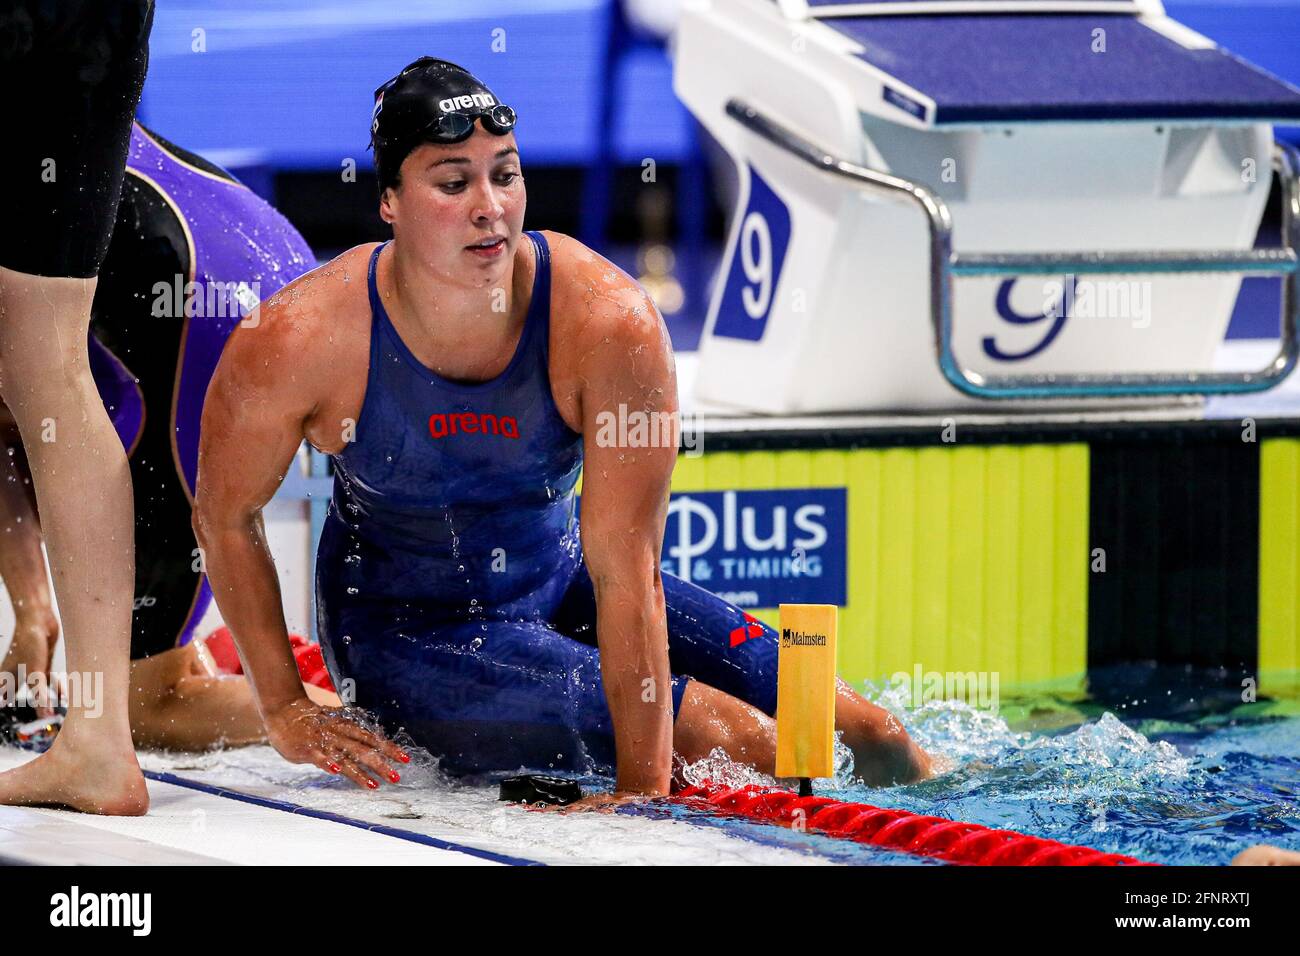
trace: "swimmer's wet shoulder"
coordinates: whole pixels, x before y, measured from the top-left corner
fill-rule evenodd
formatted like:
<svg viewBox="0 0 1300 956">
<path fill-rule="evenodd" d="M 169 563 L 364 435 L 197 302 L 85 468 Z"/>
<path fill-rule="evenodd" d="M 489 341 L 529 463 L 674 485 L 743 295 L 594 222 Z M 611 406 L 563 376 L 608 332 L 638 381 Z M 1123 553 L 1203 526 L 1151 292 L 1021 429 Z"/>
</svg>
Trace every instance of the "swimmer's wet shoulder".
<svg viewBox="0 0 1300 956">
<path fill-rule="evenodd" d="M 336 454 L 345 445 L 342 422 L 357 420 L 364 400 L 369 349 L 370 315 L 366 284 L 367 261 L 378 243 L 357 245 L 294 281 L 261 305 L 257 324 L 236 329 L 221 361 L 231 387 L 254 397 L 259 391 L 277 395 L 301 417 L 301 435 L 320 451 Z"/>
<path fill-rule="evenodd" d="M 551 247 L 553 280 L 550 367 L 552 392 L 561 415 L 574 431 L 582 431 L 585 420 L 590 427 L 601 408 L 616 414 L 620 400 L 630 408 L 642 408 L 647 400 L 658 410 L 673 413 L 677 410 L 675 370 L 670 341 L 661 317 L 648 294 L 632 277 L 602 256 L 569 236 L 547 231 L 545 235 Z M 639 380 L 645 388 L 631 388 Z"/>
</svg>

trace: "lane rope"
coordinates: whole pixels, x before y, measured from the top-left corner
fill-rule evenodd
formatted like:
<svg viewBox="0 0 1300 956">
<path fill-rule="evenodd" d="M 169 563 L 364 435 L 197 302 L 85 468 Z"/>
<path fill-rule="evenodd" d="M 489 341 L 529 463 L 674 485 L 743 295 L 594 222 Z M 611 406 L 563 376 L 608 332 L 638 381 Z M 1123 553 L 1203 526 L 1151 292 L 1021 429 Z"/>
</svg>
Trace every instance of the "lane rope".
<svg viewBox="0 0 1300 956">
<path fill-rule="evenodd" d="M 983 866 L 1159 866 L 1127 856 L 980 825 L 818 796 L 801 797 L 790 790 L 755 785 L 733 788 L 705 781 L 702 785 L 686 787 L 667 799 L 695 810 L 775 824 L 888 849 L 940 859 L 950 863 Z"/>
</svg>

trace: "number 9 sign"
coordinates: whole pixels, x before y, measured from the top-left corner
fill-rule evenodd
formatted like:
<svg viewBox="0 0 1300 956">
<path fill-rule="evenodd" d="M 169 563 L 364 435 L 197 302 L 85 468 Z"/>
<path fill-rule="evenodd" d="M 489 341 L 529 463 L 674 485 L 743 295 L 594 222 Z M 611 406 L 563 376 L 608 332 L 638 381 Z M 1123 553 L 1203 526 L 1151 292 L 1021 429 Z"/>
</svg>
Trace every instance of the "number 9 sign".
<svg viewBox="0 0 1300 956">
<path fill-rule="evenodd" d="M 739 248 L 744 273 L 747 283 L 741 290 L 742 302 L 746 313 L 751 319 L 765 320 L 771 304 L 772 281 L 771 266 L 771 233 L 767 221 L 759 211 L 750 211 L 743 222 L 739 239 Z"/>
<path fill-rule="evenodd" d="M 733 234 L 732 246 L 729 251 L 730 263 L 713 330 L 715 336 L 757 341 L 762 339 L 772 308 L 790 237 L 790 216 L 786 205 L 751 167 L 749 199 L 740 226 Z"/>
</svg>

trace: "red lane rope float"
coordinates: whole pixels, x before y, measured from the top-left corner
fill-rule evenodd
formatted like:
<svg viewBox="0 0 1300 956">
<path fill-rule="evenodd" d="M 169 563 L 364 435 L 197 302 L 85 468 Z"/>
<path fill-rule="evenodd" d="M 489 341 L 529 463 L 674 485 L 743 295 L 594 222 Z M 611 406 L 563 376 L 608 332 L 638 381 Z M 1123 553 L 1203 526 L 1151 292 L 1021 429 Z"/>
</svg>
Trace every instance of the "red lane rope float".
<svg viewBox="0 0 1300 956">
<path fill-rule="evenodd" d="M 734 788 L 706 783 L 684 788 L 668 799 L 722 816 L 731 816 L 792 827 L 801 819 L 803 829 L 833 837 L 939 859 L 956 864 L 998 866 L 1158 866 L 1124 855 L 1112 854 L 1010 831 L 864 804 L 843 802 L 822 796 L 800 797 L 792 791 L 750 785 Z"/>
</svg>

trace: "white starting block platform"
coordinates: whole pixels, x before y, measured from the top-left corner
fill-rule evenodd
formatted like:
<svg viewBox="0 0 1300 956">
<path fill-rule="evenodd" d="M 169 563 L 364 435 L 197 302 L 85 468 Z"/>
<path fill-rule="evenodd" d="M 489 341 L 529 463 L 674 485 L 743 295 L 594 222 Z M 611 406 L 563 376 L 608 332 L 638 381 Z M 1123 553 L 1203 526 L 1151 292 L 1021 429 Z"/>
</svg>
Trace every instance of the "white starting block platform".
<svg viewBox="0 0 1300 956">
<path fill-rule="evenodd" d="M 712 0 L 687 6 L 678 34 L 674 83 L 680 96 L 736 163 L 740 188 L 729 243 L 699 351 L 696 400 L 744 413 L 801 414 L 1059 406 L 1114 401 L 1178 404 L 1187 397 L 1268 391 L 1288 376 L 1297 360 L 1297 253 L 1300 242 L 1300 160 L 1273 140 L 1273 123 L 1300 120 L 1300 92 L 1170 19 L 1156 0 L 883 0 L 848 4 L 818 0 Z M 1283 281 L 1281 342 L 1256 368 L 1227 372 L 1213 369 L 1244 274 Z M 1281 242 L 1254 248 L 1275 173 L 1282 186 Z"/>
</svg>

